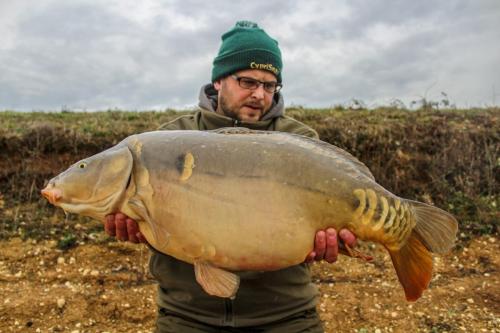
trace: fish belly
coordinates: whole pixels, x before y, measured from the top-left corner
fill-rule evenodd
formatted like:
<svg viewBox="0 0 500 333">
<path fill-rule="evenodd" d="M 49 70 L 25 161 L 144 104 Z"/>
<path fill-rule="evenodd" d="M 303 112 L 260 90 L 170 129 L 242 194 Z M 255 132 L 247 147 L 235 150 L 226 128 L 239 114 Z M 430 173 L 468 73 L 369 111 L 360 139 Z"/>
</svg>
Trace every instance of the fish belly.
<svg viewBox="0 0 500 333">
<path fill-rule="evenodd" d="M 303 262 L 307 254 L 313 249 L 315 232 L 327 224 L 337 228 L 347 224 L 348 219 L 339 212 L 347 211 L 344 202 L 335 202 L 321 193 L 302 189 L 284 184 L 279 184 L 261 179 L 230 179 L 222 180 L 216 177 L 200 176 L 192 179 L 191 185 L 170 183 L 167 191 L 156 190 L 153 218 L 159 232 L 168 230 L 170 235 L 167 244 L 155 244 L 157 249 L 185 261 L 207 260 L 218 266 L 234 270 L 271 270 L 283 268 Z"/>
</svg>

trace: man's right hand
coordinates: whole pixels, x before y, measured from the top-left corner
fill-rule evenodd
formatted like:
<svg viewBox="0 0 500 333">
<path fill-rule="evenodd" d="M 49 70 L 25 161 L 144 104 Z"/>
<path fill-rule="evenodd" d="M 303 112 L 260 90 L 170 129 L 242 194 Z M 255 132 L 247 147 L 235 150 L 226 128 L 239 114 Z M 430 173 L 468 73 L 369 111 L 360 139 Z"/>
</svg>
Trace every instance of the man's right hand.
<svg viewBox="0 0 500 333">
<path fill-rule="evenodd" d="M 117 213 L 115 214 L 110 214 L 105 217 L 105 229 L 106 233 L 110 236 L 116 236 L 117 239 L 121 241 L 129 241 L 133 243 L 148 243 L 146 239 L 139 229 L 137 222 L 129 217 L 122 213 Z"/>
</svg>

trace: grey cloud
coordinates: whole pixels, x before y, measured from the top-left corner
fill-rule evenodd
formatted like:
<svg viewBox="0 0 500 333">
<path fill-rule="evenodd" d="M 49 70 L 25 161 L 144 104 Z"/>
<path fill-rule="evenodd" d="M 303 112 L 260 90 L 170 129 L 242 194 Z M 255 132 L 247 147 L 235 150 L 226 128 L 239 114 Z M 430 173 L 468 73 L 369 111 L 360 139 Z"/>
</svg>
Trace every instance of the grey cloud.
<svg viewBox="0 0 500 333">
<path fill-rule="evenodd" d="M 54 0 L 30 5 L 29 10 L 17 10 L 16 19 L 3 27 L 0 12 L 0 31 L 11 31 L 8 45 L 0 49 L 0 109 L 58 109 L 62 106 L 96 109 L 111 107 L 138 109 L 177 107 L 195 104 L 199 87 L 209 81 L 212 61 L 220 45 L 220 35 L 231 28 L 237 20 L 246 19 L 256 21 L 272 36 L 278 38 L 285 61 L 285 98 L 286 102 L 312 106 L 327 106 L 358 98 L 370 103 L 379 103 L 391 98 L 403 98 L 407 102 L 433 87 L 433 93 L 447 91 L 461 103 L 485 103 L 491 100 L 489 92 L 493 84 L 500 88 L 498 62 L 500 55 L 498 20 L 500 16 L 500 3 L 496 0 L 438 2 L 426 1 L 307 1 L 272 2 L 261 0 L 245 3 L 230 1 L 179 1 L 155 2 L 156 7 L 144 21 L 134 19 L 133 15 L 98 1 L 78 1 L 70 2 Z M 372 36 L 381 27 L 387 30 L 387 36 Z M 14 21 L 16 29 L 10 28 Z"/>
</svg>

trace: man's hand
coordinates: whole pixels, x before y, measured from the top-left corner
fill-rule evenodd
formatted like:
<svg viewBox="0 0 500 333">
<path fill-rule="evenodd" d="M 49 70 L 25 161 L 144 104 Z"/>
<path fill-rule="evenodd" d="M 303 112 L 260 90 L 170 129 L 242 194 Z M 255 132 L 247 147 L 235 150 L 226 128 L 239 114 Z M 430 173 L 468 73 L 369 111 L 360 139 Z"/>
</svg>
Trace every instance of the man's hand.
<svg viewBox="0 0 500 333">
<path fill-rule="evenodd" d="M 334 228 L 329 228 L 325 230 L 319 230 L 316 234 L 315 239 L 315 243 L 313 251 L 307 256 L 305 262 L 310 263 L 314 261 L 319 261 L 324 260 L 330 263 L 336 262 L 338 256 L 339 250 L 339 239 L 350 248 L 354 247 L 356 244 L 356 238 L 353 233 L 346 229 L 341 229 L 337 236 L 337 232 Z"/>
<path fill-rule="evenodd" d="M 129 241 L 133 243 L 147 243 L 147 240 L 139 230 L 137 222 L 129 217 L 122 213 L 117 213 L 105 216 L 105 229 L 106 233 L 110 236 L 116 236 L 117 239 L 121 241 Z"/>
</svg>

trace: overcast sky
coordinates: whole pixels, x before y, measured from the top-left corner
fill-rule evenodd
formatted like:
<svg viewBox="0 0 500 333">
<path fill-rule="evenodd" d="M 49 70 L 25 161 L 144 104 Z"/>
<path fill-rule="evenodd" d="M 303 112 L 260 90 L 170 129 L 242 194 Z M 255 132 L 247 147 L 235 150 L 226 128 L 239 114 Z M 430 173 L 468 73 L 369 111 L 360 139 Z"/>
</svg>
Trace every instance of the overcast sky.
<svg viewBox="0 0 500 333">
<path fill-rule="evenodd" d="M 500 105 L 500 0 L 396 1 L 371 0 L 321 1 L 274 1 L 264 0 L 242 1 L 214 1 L 60 0 L 0 0 L 0 110 L 40 110 L 83 109 L 90 110 L 114 108 L 138 110 L 192 107 L 196 105 L 200 86 L 209 82 L 213 60 L 221 43 L 220 36 L 239 20 L 254 20 L 280 43 L 284 64 L 282 91 L 287 105 L 302 105 L 306 107 L 325 107 L 348 103 L 352 98 L 364 101 L 368 106 L 387 105 L 397 98 L 408 104 L 425 96 L 428 100 L 440 100 L 444 91 L 458 107 Z"/>
</svg>

